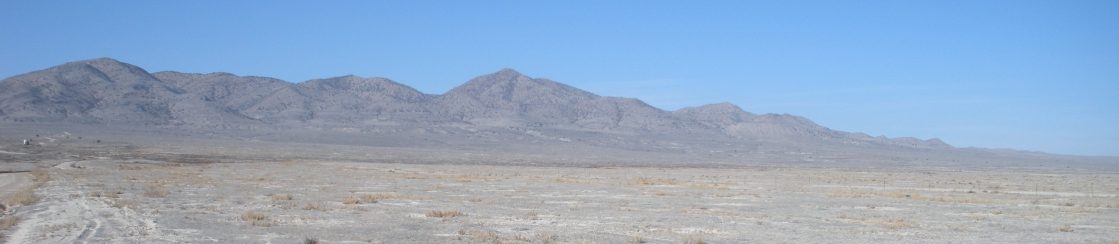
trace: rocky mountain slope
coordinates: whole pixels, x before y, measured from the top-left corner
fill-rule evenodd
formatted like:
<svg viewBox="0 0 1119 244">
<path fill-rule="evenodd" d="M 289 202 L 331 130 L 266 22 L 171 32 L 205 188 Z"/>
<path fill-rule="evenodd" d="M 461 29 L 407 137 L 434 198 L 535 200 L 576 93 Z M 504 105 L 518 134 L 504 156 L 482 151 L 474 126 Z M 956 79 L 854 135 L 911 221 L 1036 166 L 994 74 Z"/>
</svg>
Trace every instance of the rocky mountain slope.
<svg viewBox="0 0 1119 244">
<path fill-rule="evenodd" d="M 245 130 L 273 128 L 376 134 L 409 133 L 409 137 L 432 135 L 468 140 L 485 136 L 491 141 L 530 137 L 566 142 L 583 142 L 602 145 L 627 144 L 635 148 L 651 144 L 661 145 L 715 142 L 740 148 L 796 150 L 809 147 L 824 148 L 868 147 L 883 151 L 895 149 L 949 149 L 953 148 L 937 139 L 889 138 L 831 130 L 802 117 L 784 114 L 752 114 L 730 103 L 712 104 L 666 112 L 634 98 L 601 96 L 551 80 L 530 77 L 509 69 L 477 77 L 443 94 L 437 95 L 425 94 L 389 79 L 345 76 L 293 83 L 266 77 L 241 76 L 225 73 L 194 74 L 169 71 L 150 73 L 141 68 L 111 59 L 102 58 L 73 62 L 0 80 L 0 121 L 12 123 L 60 122 L 64 123 L 134 125 L 164 128 L 216 128 Z"/>
</svg>

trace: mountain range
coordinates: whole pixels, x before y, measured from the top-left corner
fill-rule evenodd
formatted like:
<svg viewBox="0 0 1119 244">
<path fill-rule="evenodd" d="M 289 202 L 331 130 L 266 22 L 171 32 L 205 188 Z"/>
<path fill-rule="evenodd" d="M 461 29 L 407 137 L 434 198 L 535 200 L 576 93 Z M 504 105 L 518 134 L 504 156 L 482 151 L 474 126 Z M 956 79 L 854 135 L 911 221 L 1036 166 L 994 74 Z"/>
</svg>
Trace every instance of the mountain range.
<svg viewBox="0 0 1119 244">
<path fill-rule="evenodd" d="M 713 152 L 735 155 L 784 154 L 807 152 L 817 155 L 840 155 L 873 154 L 883 158 L 896 157 L 899 153 L 964 152 L 937 139 L 891 138 L 828 129 L 803 117 L 785 114 L 754 114 L 729 103 L 711 104 L 668 111 L 660 109 L 633 98 L 602 96 L 552 80 L 527 76 L 509 68 L 473 78 L 443 94 L 426 94 L 390 79 L 343 76 L 292 83 L 274 78 L 217 73 L 198 74 L 169 71 L 151 73 L 139 67 L 108 58 L 72 62 L 4 79 L 0 84 L 0 123 L 67 123 L 87 125 L 123 125 L 173 129 L 304 131 L 316 131 L 364 136 L 395 135 L 399 138 L 425 138 L 430 144 L 456 140 L 461 144 L 514 142 L 545 145 L 572 143 L 640 151 L 681 151 L 686 153 Z"/>
</svg>

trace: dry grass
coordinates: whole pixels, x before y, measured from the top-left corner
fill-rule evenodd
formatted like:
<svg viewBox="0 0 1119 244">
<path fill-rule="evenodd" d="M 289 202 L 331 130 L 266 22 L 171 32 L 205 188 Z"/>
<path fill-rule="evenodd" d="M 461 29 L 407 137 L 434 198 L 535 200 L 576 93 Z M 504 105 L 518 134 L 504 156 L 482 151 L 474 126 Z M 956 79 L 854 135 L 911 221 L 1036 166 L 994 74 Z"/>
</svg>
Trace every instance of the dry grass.
<svg viewBox="0 0 1119 244">
<path fill-rule="evenodd" d="M 920 201 L 940 202 L 949 203 L 976 204 L 981 204 L 992 203 L 992 199 L 972 194 L 963 195 L 947 193 L 934 196 L 918 194 L 912 192 L 890 191 L 866 191 L 853 190 L 849 191 L 828 192 L 828 196 L 832 197 L 853 198 L 869 198 L 880 197 L 889 198 L 908 199 Z"/>
<path fill-rule="evenodd" d="M 426 215 L 427 217 L 444 218 L 451 218 L 466 215 L 461 212 L 457 210 L 432 210 L 434 211 L 429 211 Z"/>
<path fill-rule="evenodd" d="M 28 188 L 15 193 L 8 199 L 6 205 L 11 206 L 20 206 L 29 204 L 34 202 L 39 199 L 34 195 L 33 188 Z"/>
<path fill-rule="evenodd" d="M 713 189 L 723 191 L 730 190 L 729 186 L 732 184 L 728 183 L 693 183 L 689 185 L 689 186 L 693 188 L 704 189 Z"/>
<path fill-rule="evenodd" d="M 165 197 L 169 195 L 169 191 L 164 185 L 160 184 L 150 184 L 145 187 L 143 195 L 146 197 L 155 198 L 161 198 Z"/>
<path fill-rule="evenodd" d="M 111 207 L 124 209 L 122 208 L 138 209 L 139 203 L 138 201 L 129 199 L 112 199 L 110 205 Z"/>
<path fill-rule="evenodd" d="M 453 177 L 454 180 L 458 182 L 466 182 L 481 181 L 485 181 L 492 180 L 495 178 L 491 177 L 486 177 L 478 175 L 458 175 Z"/>
<path fill-rule="evenodd" d="M 94 197 L 105 198 L 119 198 L 119 196 L 120 192 L 116 191 L 98 191 L 90 194 L 90 196 Z"/>
<path fill-rule="evenodd" d="M 19 222 L 19 218 L 15 216 L 8 216 L 6 217 L 0 218 L 0 243 L 4 242 L 6 238 L 3 232 L 9 229 L 14 226 Z"/>
<path fill-rule="evenodd" d="M 703 239 L 701 237 L 691 236 L 693 237 L 689 237 L 683 240 L 682 243 L 687 244 L 707 244 L 707 242 Z"/>
<path fill-rule="evenodd" d="M 27 205 L 38 201 L 38 197 L 34 193 L 34 189 L 35 189 L 45 184 L 50 178 L 48 170 L 44 168 L 35 168 L 31 172 L 33 183 L 31 187 L 21 190 L 12 195 L 9 199 L 0 199 L 4 201 L 3 203 L 9 207 L 20 206 Z"/>
<path fill-rule="evenodd" d="M 241 220 L 246 222 L 253 226 L 269 226 L 270 224 L 265 214 L 253 211 L 247 211 L 240 216 Z"/>
<path fill-rule="evenodd" d="M 122 164 L 117 167 L 121 170 L 143 170 L 145 167 L 143 165 L 135 164 Z"/>
<path fill-rule="evenodd" d="M 264 182 L 268 182 L 272 181 L 273 178 L 270 176 L 264 175 L 260 175 L 262 176 L 256 176 L 246 177 L 241 180 L 247 181 Z"/>
<path fill-rule="evenodd" d="M 183 185 L 200 186 L 217 186 L 218 181 L 208 176 L 204 175 L 202 167 L 176 167 L 171 169 L 172 178 L 171 176 L 170 179 L 175 181 L 179 184 Z"/>
<path fill-rule="evenodd" d="M 327 243 L 319 239 L 315 238 L 307 237 L 309 238 L 305 238 L 303 242 L 305 244 L 324 244 Z"/>
<path fill-rule="evenodd" d="M 582 179 L 572 176 L 562 176 L 552 179 L 556 183 L 589 183 L 590 181 Z"/>
<path fill-rule="evenodd" d="M 464 236 L 468 236 L 475 240 L 479 241 L 479 243 L 502 243 L 500 236 L 495 232 L 491 231 L 477 230 L 471 229 L 473 230 L 466 230 L 460 229 L 457 234 Z"/>
<path fill-rule="evenodd" d="M 666 179 L 654 178 L 640 177 L 635 180 L 636 185 L 676 185 L 679 183 L 674 179 Z"/>
<path fill-rule="evenodd" d="M 546 232 L 542 232 L 544 233 L 537 233 L 535 236 L 537 240 L 539 240 L 540 243 L 545 244 L 552 244 L 557 242 L 558 240 L 558 235 L 557 235 L 553 233 Z"/>
<path fill-rule="evenodd" d="M 299 207 L 298 206 L 298 204 L 293 201 L 277 201 L 272 204 L 272 206 L 277 207 L 284 210 L 288 210 Z"/>
<path fill-rule="evenodd" d="M 366 194 L 361 196 L 361 201 L 365 203 L 377 203 L 380 201 L 378 200 L 383 200 L 383 198 L 380 198 L 374 195 L 368 194 Z"/>
<path fill-rule="evenodd" d="M 912 223 L 904 219 L 885 219 L 887 220 L 882 220 L 879 224 L 889 229 L 898 229 L 914 227 Z"/>
<path fill-rule="evenodd" d="M 1060 232 L 1072 232 L 1074 231 L 1071 225 L 1067 225 L 1060 226 L 1056 229 Z"/>
<path fill-rule="evenodd" d="M 14 226 L 19 222 L 19 218 L 15 216 L 8 216 L 6 217 L 0 218 L 0 231 L 3 231 L 8 229 Z"/>
<path fill-rule="evenodd" d="M 902 198 L 923 199 L 925 198 L 914 193 L 907 192 L 893 191 L 873 191 L 851 190 L 844 191 L 829 192 L 828 196 L 832 197 L 855 198 L 868 198 L 877 197 L 898 198 Z"/>
<path fill-rule="evenodd" d="M 628 243 L 635 244 L 643 244 L 648 242 L 649 241 L 644 238 L 639 236 L 632 236 L 634 237 L 630 239 Z"/>
<path fill-rule="evenodd" d="M 303 209 L 306 210 L 316 210 L 323 211 L 327 210 L 323 203 L 317 202 L 309 202 L 304 205 Z"/>
<path fill-rule="evenodd" d="M 526 213 L 524 217 L 524 219 L 531 220 L 540 220 L 539 213 L 535 211 L 531 211 L 527 213 Z"/>
<path fill-rule="evenodd" d="M 911 228 L 915 227 L 915 223 L 905 219 L 897 218 L 870 218 L 859 216 L 853 216 L 845 214 L 842 214 L 837 218 L 847 220 L 852 223 L 854 223 L 871 226 L 879 226 L 894 230 L 906 228 Z M 867 205 L 867 209 L 873 209 L 877 207 L 872 205 Z"/>
<path fill-rule="evenodd" d="M 361 195 L 361 201 L 368 203 L 376 203 L 383 200 L 395 199 L 399 199 L 404 198 L 400 194 L 394 193 L 378 193 L 374 194 L 365 194 Z"/>
<path fill-rule="evenodd" d="M 362 202 L 360 198 L 350 195 L 352 196 L 348 196 L 342 200 L 342 203 L 348 205 L 350 205 L 361 204 Z"/>
<path fill-rule="evenodd" d="M 531 243 L 531 239 L 528 237 L 520 233 L 515 233 L 510 239 L 514 241 L 516 243 Z"/>
<path fill-rule="evenodd" d="M 483 242 L 488 242 L 498 244 L 502 243 L 500 236 L 495 232 L 491 231 L 479 231 L 481 232 L 476 232 L 471 235 L 474 239 L 480 240 Z"/>
<path fill-rule="evenodd" d="M 271 199 L 274 201 L 289 201 L 294 199 L 292 195 L 290 194 L 284 193 L 280 193 L 282 194 L 275 194 L 271 196 Z"/>
<path fill-rule="evenodd" d="M 35 186 L 40 186 L 46 183 L 50 178 L 49 172 L 47 169 L 43 168 L 36 168 L 31 171 L 31 174 L 33 178 L 33 182 L 37 185 Z"/>
</svg>

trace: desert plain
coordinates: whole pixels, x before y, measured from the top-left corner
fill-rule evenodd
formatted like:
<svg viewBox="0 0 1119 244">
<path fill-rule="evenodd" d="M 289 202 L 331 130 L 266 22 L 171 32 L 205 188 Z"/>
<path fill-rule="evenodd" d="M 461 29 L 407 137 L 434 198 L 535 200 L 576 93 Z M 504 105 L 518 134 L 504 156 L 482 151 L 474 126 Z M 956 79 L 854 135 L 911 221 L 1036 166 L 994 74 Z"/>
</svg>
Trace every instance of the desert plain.
<svg viewBox="0 0 1119 244">
<path fill-rule="evenodd" d="M 389 157 L 388 152 L 409 150 L 388 148 L 352 148 L 339 153 L 371 152 L 382 156 L 313 154 L 288 159 L 263 155 L 286 155 L 274 145 L 235 143 L 194 146 L 69 138 L 31 147 L 7 142 L 0 149 L 6 173 L 0 174 L 5 209 L 1 232 L 6 243 L 828 243 L 1112 243 L 1119 242 L 1119 176 L 1112 170 L 1069 167 L 961 167 L 908 165 L 896 167 L 810 164 L 783 164 L 731 165 L 707 164 L 598 166 L 591 164 L 532 164 L 530 160 L 451 150 L 417 150 Z"/>
</svg>

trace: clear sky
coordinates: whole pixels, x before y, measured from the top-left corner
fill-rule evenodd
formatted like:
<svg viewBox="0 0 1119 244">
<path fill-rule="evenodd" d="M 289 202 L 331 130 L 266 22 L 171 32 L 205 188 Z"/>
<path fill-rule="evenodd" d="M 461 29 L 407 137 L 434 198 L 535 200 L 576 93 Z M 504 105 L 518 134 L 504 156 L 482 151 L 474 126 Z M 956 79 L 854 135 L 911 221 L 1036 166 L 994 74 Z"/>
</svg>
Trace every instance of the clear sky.
<svg viewBox="0 0 1119 244">
<path fill-rule="evenodd" d="M 154 71 L 216 72 L 275 77 L 293 82 L 349 74 L 386 77 L 432 94 L 440 94 L 471 78 L 508 67 L 534 77 L 549 78 L 603 95 L 635 97 L 666 110 L 717 102 L 732 102 L 751 112 L 800 114 L 830 128 L 896 137 L 940 138 L 953 145 L 1018 149 L 1089 155 L 1119 155 L 1119 1 L 1025 1 L 678 1 L 118 1 L 35 1 L 0 1 L 0 76 L 7 77 L 75 60 L 109 56 Z"/>
</svg>

